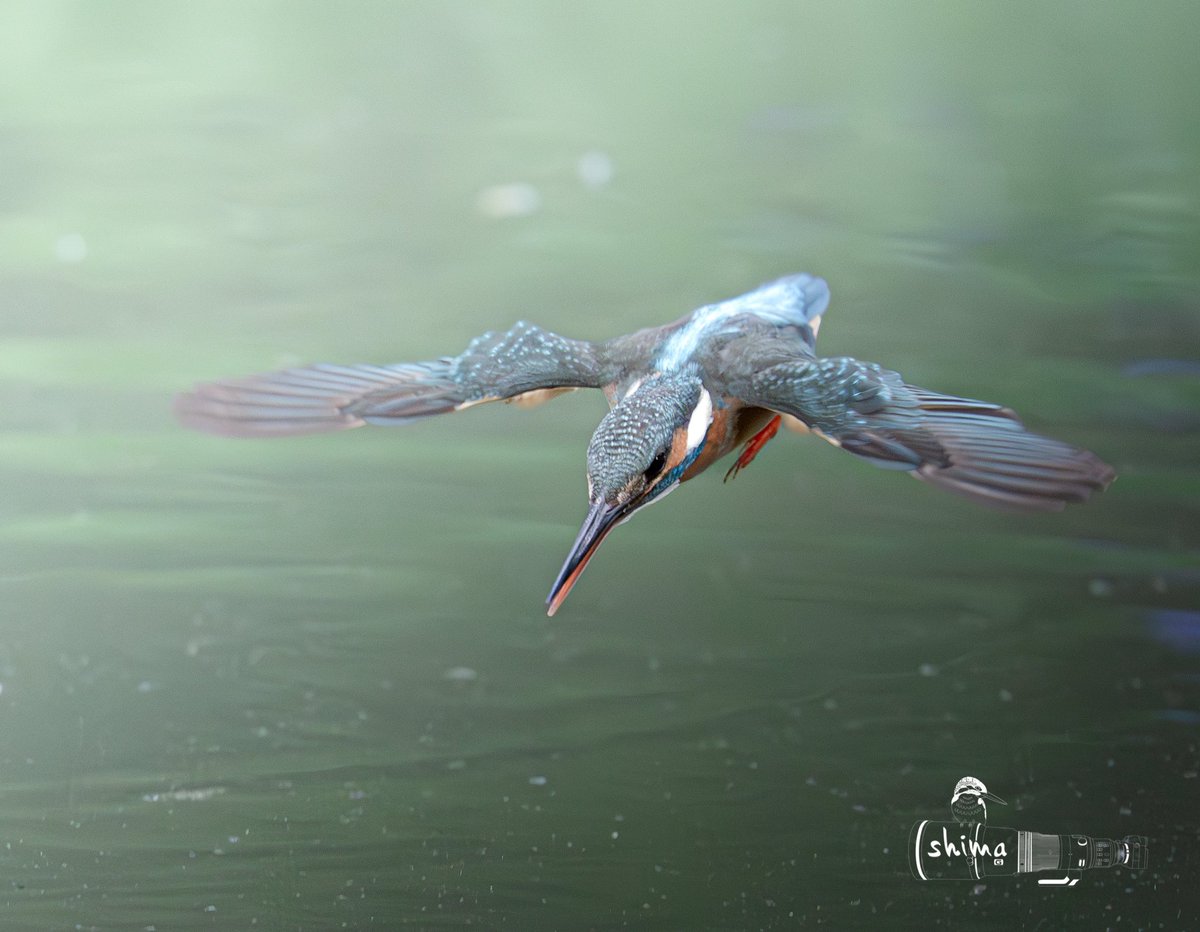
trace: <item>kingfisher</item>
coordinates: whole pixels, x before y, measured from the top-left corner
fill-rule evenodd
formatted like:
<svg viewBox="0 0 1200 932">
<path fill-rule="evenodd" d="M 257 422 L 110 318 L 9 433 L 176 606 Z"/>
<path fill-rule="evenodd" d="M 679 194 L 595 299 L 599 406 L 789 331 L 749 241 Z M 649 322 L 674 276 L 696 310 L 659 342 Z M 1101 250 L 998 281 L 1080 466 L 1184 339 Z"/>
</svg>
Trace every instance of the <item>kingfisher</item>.
<svg viewBox="0 0 1200 932">
<path fill-rule="evenodd" d="M 556 612 L 605 538 L 619 525 L 740 447 L 726 480 L 747 466 L 778 430 L 782 420 L 874 465 L 900 471 L 988 506 L 1029 511 L 1055 511 L 1107 487 L 1115 472 L 1091 452 L 1027 431 L 1011 410 L 997 404 L 935 392 L 909 384 L 895 371 L 849 357 L 817 357 L 814 344 L 831 295 L 824 279 L 803 273 L 780 278 L 738 297 L 703 306 L 671 323 L 598 342 L 567 338 L 525 321 L 473 338 L 462 353 L 425 362 L 378 365 L 320 364 L 199 385 L 175 398 L 174 411 L 185 426 L 224 436 L 275 437 L 376 425 L 397 425 L 500 400 L 528 405 L 580 388 L 602 389 L 610 406 L 586 447 L 588 509 L 583 524 L 546 600 L 548 615 Z"/>
<path fill-rule="evenodd" d="M 952 814 L 956 822 L 964 824 L 977 823 L 987 823 L 987 800 L 1002 805 L 1008 805 L 1005 801 L 989 792 L 983 782 L 971 776 L 965 776 L 956 783 L 950 806 Z"/>
</svg>

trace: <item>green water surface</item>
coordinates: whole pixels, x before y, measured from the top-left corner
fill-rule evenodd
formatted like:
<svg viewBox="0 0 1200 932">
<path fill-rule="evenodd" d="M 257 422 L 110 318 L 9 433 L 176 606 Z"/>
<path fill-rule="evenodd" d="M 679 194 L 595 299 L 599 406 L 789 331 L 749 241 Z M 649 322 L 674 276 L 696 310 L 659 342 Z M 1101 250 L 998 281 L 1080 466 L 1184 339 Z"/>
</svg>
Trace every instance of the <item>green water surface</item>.
<svg viewBox="0 0 1200 932">
<path fill-rule="evenodd" d="M 706 928 L 1196 928 L 1200 918 L 1200 161 L 1198 11 L 1190 3 L 531 3 L 6 3 L 0 22 L 0 929 Z M 170 396 L 194 382 L 315 360 L 389 362 L 457 353 L 475 333 L 525 318 L 571 335 L 598 339 L 656 323 L 800 269 L 826 276 L 834 290 L 820 349 L 880 361 L 935 389 L 1009 403 L 1035 428 L 1098 451 L 1121 475 L 1109 493 L 1061 515 L 998 515 L 857 461 L 815 440 L 783 434 L 733 483 L 715 469 L 613 535 L 553 621 L 542 602 L 585 512 L 584 447 L 606 404 L 599 393 L 573 393 L 533 412 L 497 405 L 404 428 L 261 442 L 188 434 L 171 421 Z M 920 883 L 909 876 L 905 845 L 914 821 L 946 818 L 953 784 L 969 773 L 1009 802 L 992 821 L 1041 832 L 1149 836 L 1150 868 L 1089 872 L 1074 889 L 1047 889 L 1030 877 Z"/>
</svg>

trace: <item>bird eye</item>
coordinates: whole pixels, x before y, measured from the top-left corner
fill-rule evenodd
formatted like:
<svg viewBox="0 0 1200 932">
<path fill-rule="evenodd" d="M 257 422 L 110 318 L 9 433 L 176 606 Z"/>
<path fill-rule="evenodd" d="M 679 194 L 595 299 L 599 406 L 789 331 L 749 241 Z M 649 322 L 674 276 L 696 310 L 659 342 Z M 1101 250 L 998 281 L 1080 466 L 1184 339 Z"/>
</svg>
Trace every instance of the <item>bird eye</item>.
<svg viewBox="0 0 1200 932">
<path fill-rule="evenodd" d="M 653 479 L 661 472 L 665 465 L 668 453 L 666 448 L 658 452 L 647 468 L 644 474 L 647 479 Z"/>
</svg>

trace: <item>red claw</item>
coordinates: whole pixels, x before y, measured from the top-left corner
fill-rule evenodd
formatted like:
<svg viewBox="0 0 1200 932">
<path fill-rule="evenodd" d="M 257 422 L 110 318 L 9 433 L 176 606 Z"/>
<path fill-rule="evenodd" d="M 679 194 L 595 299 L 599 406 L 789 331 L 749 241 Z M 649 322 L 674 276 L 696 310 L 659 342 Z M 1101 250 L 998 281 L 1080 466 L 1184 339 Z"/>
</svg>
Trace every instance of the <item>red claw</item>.
<svg viewBox="0 0 1200 932">
<path fill-rule="evenodd" d="M 781 423 L 781 415 L 775 415 L 763 428 L 747 441 L 732 467 L 727 472 L 723 481 L 727 481 L 737 475 L 744 468 L 750 464 L 765 445 L 776 435 Z"/>
</svg>

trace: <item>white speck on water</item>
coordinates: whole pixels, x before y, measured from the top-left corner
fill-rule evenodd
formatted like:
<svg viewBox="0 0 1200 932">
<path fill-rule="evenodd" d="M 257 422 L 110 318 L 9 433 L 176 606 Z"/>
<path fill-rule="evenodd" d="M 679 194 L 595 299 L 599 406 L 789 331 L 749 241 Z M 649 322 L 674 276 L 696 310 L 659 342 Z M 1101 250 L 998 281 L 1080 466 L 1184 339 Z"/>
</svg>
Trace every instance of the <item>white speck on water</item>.
<svg viewBox="0 0 1200 932">
<path fill-rule="evenodd" d="M 607 153 L 597 150 L 591 150 L 582 155 L 577 164 L 577 173 L 580 180 L 585 186 L 595 189 L 608 185 L 616 174 L 612 159 Z"/>
<path fill-rule="evenodd" d="M 999 691 L 999 699 L 1003 702 L 1011 702 L 1013 699 L 1013 693 L 1007 689 L 1001 688 Z"/>
<path fill-rule="evenodd" d="M 168 802 L 172 801 L 193 802 L 207 801 L 225 792 L 225 787 L 206 787 L 195 789 L 184 789 L 143 795 L 142 800 L 148 802 Z"/>
<path fill-rule="evenodd" d="M 612 840 L 617 840 L 619 837 L 619 832 L 617 831 L 613 831 L 612 830 L 611 835 Z"/>
<path fill-rule="evenodd" d="M 533 775 L 528 778 L 528 783 L 533 786 L 545 786 L 548 782 L 547 778 L 542 775 Z"/>
<path fill-rule="evenodd" d="M 152 691 L 157 687 L 151 681 L 146 680 L 139 682 L 136 688 L 138 692 L 144 694 Z"/>
<path fill-rule="evenodd" d="M 929 677 L 937 676 L 939 671 L 936 665 L 929 663 L 924 663 L 919 666 L 918 671 L 922 676 Z"/>
<path fill-rule="evenodd" d="M 516 182 L 489 186 L 480 191 L 476 200 L 476 206 L 483 215 L 495 219 L 506 219 L 529 216 L 537 212 L 542 207 L 542 198 L 540 192 L 531 184 L 523 182 Z"/>
<path fill-rule="evenodd" d="M 1095 577 L 1090 580 L 1088 584 L 1088 590 L 1091 595 L 1098 598 L 1103 598 L 1111 596 L 1116 588 L 1111 580 L 1101 577 Z"/>
<path fill-rule="evenodd" d="M 82 235 L 76 232 L 64 234 L 58 237 L 54 244 L 54 255 L 59 262 L 73 264 L 81 263 L 88 256 L 88 244 Z"/>
<path fill-rule="evenodd" d="M 457 666 L 447 669 L 443 674 L 443 679 L 450 681 L 463 683 L 472 682 L 478 679 L 479 674 L 475 669 L 465 666 Z"/>
</svg>

